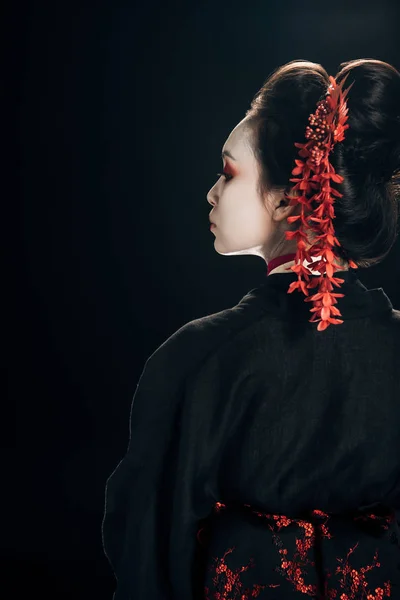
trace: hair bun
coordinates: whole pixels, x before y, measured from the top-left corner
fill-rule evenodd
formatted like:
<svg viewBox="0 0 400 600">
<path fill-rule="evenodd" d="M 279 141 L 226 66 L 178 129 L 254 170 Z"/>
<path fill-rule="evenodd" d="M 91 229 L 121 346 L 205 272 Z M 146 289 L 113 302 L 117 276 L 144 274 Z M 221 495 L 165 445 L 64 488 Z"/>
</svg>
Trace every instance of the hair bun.
<svg viewBox="0 0 400 600">
<path fill-rule="evenodd" d="M 356 175 L 363 172 L 371 179 L 389 181 L 400 165 L 400 74 L 391 64 L 375 59 L 359 59 L 340 64 L 342 68 L 336 76 L 338 83 L 348 73 L 347 85 L 354 81 L 351 91 L 348 96 L 347 101 L 349 112 L 349 125 L 343 145 L 346 165 Z"/>
</svg>

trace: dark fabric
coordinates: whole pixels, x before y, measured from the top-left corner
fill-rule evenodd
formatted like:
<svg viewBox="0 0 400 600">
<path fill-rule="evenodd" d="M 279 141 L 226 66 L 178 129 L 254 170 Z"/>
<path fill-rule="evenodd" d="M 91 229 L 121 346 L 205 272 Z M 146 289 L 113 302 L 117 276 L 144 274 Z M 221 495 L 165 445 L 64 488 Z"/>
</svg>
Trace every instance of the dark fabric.
<svg viewBox="0 0 400 600">
<path fill-rule="evenodd" d="M 187 323 L 158 348 L 146 362 L 132 402 L 129 443 L 126 454 L 107 480 L 102 530 L 104 550 L 118 580 L 114 600 L 275 599 L 308 597 L 347 600 L 366 598 L 400 599 L 400 443 L 400 311 L 395 310 L 382 288 L 367 290 L 352 271 L 336 273 L 346 280 L 338 291 L 346 295 L 337 302 L 345 323 L 318 332 L 315 323 L 309 323 L 311 306 L 298 291 L 287 295 L 289 284 L 296 279 L 295 273 L 272 273 L 232 308 Z"/>
</svg>

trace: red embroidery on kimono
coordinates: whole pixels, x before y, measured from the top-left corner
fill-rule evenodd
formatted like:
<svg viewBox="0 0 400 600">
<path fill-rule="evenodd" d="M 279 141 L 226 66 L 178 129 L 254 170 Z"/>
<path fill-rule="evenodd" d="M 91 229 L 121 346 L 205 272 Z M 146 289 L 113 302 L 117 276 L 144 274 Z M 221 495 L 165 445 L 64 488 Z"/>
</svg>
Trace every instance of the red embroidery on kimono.
<svg viewBox="0 0 400 600">
<path fill-rule="evenodd" d="M 281 557 L 281 568 L 276 570 L 295 586 L 296 590 L 311 596 L 316 595 L 316 586 L 305 584 L 305 573 L 308 567 L 316 564 L 306 556 L 308 552 L 315 544 L 315 529 L 313 524 L 307 521 L 295 519 L 291 520 L 281 515 L 269 515 L 262 513 L 255 513 L 259 516 L 264 516 L 273 520 L 274 524 L 269 526 L 272 532 L 274 542 L 278 546 Z M 336 574 L 343 574 L 339 582 L 342 593 L 339 597 L 340 600 L 380 600 L 391 595 L 391 585 L 389 580 L 373 591 L 368 588 L 368 583 L 366 579 L 366 573 L 376 567 L 380 567 L 378 560 L 378 552 L 376 551 L 371 565 L 367 565 L 357 570 L 352 567 L 349 561 L 349 557 L 358 546 L 358 543 L 350 549 L 345 559 L 336 557 L 339 564 L 336 570 Z M 276 532 L 287 526 L 294 522 L 305 531 L 302 538 L 296 538 L 296 545 L 297 551 L 291 559 L 288 558 L 288 550 L 283 547 L 283 542 Z M 332 535 L 328 529 L 327 523 L 330 518 L 328 514 L 316 509 L 311 512 L 312 516 L 326 518 L 325 522 L 317 525 L 323 538 L 331 539 Z M 332 574 L 329 570 L 325 575 L 326 580 L 324 594 L 329 600 L 338 598 L 338 589 L 328 589 L 328 581 Z M 392 516 L 382 518 L 374 514 L 356 516 L 355 519 L 382 519 L 381 527 L 388 529 Z"/>
<path fill-rule="evenodd" d="M 311 511 L 310 518 L 313 522 L 303 519 L 293 519 L 283 515 L 265 513 L 252 509 L 250 505 L 243 505 L 249 508 L 259 518 L 268 520 L 267 524 L 272 533 L 273 540 L 278 549 L 280 557 L 280 566 L 273 569 L 291 583 L 296 591 L 307 595 L 316 597 L 318 593 L 317 586 L 306 582 L 308 567 L 315 567 L 315 562 L 307 555 L 314 547 L 316 540 L 316 528 L 321 538 L 329 539 L 333 537 L 328 527 L 328 521 L 332 516 L 317 509 Z M 328 587 L 329 580 L 334 573 L 325 570 L 325 584 L 324 595 L 327 600 L 380 600 L 391 596 L 391 581 L 386 581 L 371 591 L 367 580 L 369 571 L 380 566 L 377 549 L 371 563 L 357 569 L 351 565 L 350 558 L 360 543 L 358 541 L 348 552 L 345 557 L 337 557 L 338 564 L 334 575 L 341 575 L 335 590 Z M 253 584 L 252 589 L 244 589 L 239 575 L 254 566 L 254 560 L 251 556 L 248 564 L 232 571 L 227 565 L 225 561 L 226 556 L 234 551 L 235 546 L 226 551 L 222 558 L 214 558 L 215 566 L 210 568 L 217 574 L 212 578 L 216 590 L 212 595 L 212 600 L 246 600 L 250 598 L 257 598 L 264 588 L 279 587 L 279 584 Z M 296 549 L 293 556 L 289 556 L 289 552 L 278 534 L 282 529 L 294 524 L 301 529 L 302 535 L 295 539 Z M 378 525 L 387 531 L 390 523 L 394 518 L 394 514 L 382 516 L 371 513 L 353 517 L 355 521 L 359 520 L 368 521 L 378 521 Z M 216 503 L 214 511 L 219 512 L 222 508 L 226 508 L 226 504 Z M 211 600 L 209 588 L 205 587 L 205 600 Z"/>
<path fill-rule="evenodd" d="M 212 598 L 214 600 L 221 600 L 225 599 L 234 600 L 240 600 L 253 598 L 257 598 L 266 585 L 253 584 L 252 588 L 244 588 L 240 578 L 241 574 L 254 566 L 254 560 L 251 558 L 246 566 L 242 566 L 233 571 L 226 565 L 225 558 L 228 554 L 233 553 L 234 547 L 227 550 L 224 554 L 222 558 L 214 558 L 216 566 L 209 569 L 215 570 L 216 575 L 212 578 L 215 588 Z M 211 600 L 208 587 L 205 587 L 205 600 Z"/>
<path fill-rule="evenodd" d="M 390 581 L 385 582 L 382 587 L 375 588 L 374 593 L 368 589 L 368 583 L 365 576 L 366 573 L 375 567 L 380 567 L 378 560 L 378 553 L 376 550 L 372 564 L 357 570 L 352 568 L 349 562 L 349 557 L 354 551 L 358 545 L 358 542 L 354 547 L 350 549 L 345 559 L 339 558 L 337 559 L 340 564 L 337 568 L 336 573 L 342 573 L 342 577 L 340 581 L 341 588 L 346 591 L 340 595 L 340 600 L 357 600 L 362 598 L 368 600 L 381 600 L 382 598 L 391 596 L 391 588 Z"/>
</svg>

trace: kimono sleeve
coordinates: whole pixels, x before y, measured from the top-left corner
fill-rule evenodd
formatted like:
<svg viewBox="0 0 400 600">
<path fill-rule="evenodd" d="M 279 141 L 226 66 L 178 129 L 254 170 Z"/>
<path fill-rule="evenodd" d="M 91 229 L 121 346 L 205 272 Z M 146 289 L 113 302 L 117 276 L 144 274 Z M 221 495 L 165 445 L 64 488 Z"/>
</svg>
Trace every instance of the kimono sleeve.
<svg viewBox="0 0 400 600">
<path fill-rule="evenodd" d="M 215 500 L 210 485 L 207 489 L 195 475 L 201 467 L 201 448 L 196 439 L 196 432 L 192 435 L 187 431 L 183 432 L 185 416 L 185 403 L 191 400 L 186 377 L 170 364 L 171 356 L 166 360 L 164 351 L 150 357 L 146 363 L 138 384 L 132 403 L 130 419 L 130 440 L 126 454 L 109 477 L 106 483 L 104 515 L 102 525 L 103 548 L 117 579 L 117 585 L 113 600 L 176 600 L 180 598 L 190 600 L 196 597 L 193 593 L 193 578 L 196 570 L 195 559 L 198 548 L 197 533 L 200 521 L 211 513 Z"/>
</svg>

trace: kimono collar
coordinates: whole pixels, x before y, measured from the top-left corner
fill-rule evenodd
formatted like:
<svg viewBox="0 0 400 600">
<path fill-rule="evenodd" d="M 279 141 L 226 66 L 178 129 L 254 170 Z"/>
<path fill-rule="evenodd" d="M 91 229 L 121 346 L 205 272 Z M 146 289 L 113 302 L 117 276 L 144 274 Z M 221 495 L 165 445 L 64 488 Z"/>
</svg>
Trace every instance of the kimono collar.
<svg viewBox="0 0 400 600">
<path fill-rule="evenodd" d="M 289 253 L 291 254 L 286 254 L 272 259 L 268 262 L 267 269 L 267 275 L 269 275 L 272 270 L 283 264 L 294 260 L 296 255 L 295 253 Z"/>
<path fill-rule="evenodd" d="M 382 287 L 368 290 L 358 278 L 354 269 L 336 271 L 337 276 L 345 281 L 338 290 L 344 294 L 344 298 L 338 298 L 338 307 L 344 319 L 352 319 L 385 312 L 389 313 L 393 310 L 393 306 L 389 298 L 385 293 Z M 289 315 L 295 319 L 303 320 L 311 317 L 309 310 L 310 304 L 304 302 L 304 296 L 297 291 L 290 294 L 286 293 L 291 282 L 297 280 L 297 274 L 292 271 L 284 272 L 278 271 L 264 278 L 259 286 L 249 292 L 250 296 L 259 296 L 266 311 L 285 315 Z M 275 267 L 279 266 L 275 263 Z"/>
</svg>

